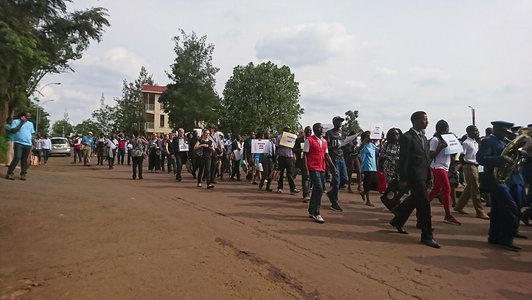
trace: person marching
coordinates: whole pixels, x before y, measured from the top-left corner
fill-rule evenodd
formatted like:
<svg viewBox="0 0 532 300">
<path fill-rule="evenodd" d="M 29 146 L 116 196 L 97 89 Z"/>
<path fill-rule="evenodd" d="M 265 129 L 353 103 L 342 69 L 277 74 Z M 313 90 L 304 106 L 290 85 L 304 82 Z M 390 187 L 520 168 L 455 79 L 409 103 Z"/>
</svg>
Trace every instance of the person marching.
<svg viewBox="0 0 532 300">
<path fill-rule="evenodd" d="M 335 167 L 338 172 L 333 177 L 332 184 L 332 188 L 327 194 L 331 203 L 331 210 L 338 212 L 342 212 L 343 210 L 339 205 L 339 199 L 338 195 L 340 186 L 343 184 L 348 182 L 347 173 L 347 169 L 343 154 L 343 151 L 341 147 L 341 126 L 344 119 L 339 116 L 335 116 L 332 121 L 334 128 L 326 132 L 326 138 L 329 149 L 329 154 L 331 158 L 335 165 Z"/>
<path fill-rule="evenodd" d="M 480 190 L 490 192 L 491 207 L 488 243 L 499 246 L 511 251 L 520 251 L 522 248 L 514 244 L 513 240 L 518 231 L 519 215 L 519 208 L 512 197 L 507 182 L 502 182 L 495 177 L 494 168 L 504 168 L 507 163 L 511 163 L 512 159 L 507 156 L 500 156 L 509 141 L 507 137 L 509 129 L 515 124 L 505 121 L 495 121 L 491 123 L 493 126 L 493 133 L 481 141 L 476 157 L 479 164 L 483 165 L 485 174 L 480 181 Z"/>
<path fill-rule="evenodd" d="M 306 139 L 304 145 L 304 160 L 309 172 L 309 176 L 312 183 L 312 192 L 308 210 L 309 216 L 311 218 L 318 223 L 324 223 L 324 220 L 320 214 L 321 200 L 325 187 L 324 188 L 326 165 L 328 164 L 334 177 L 337 175 L 337 170 L 331 158 L 328 153 L 328 147 L 327 140 L 322 137 L 323 128 L 321 123 L 315 123 L 313 126 L 313 130 L 314 134 Z"/>
<path fill-rule="evenodd" d="M 410 187 L 411 193 L 396 209 L 395 217 L 388 223 L 396 228 L 399 233 L 408 234 L 403 226 L 415 208 L 417 212 L 416 215 L 418 219 L 418 223 L 421 230 L 421 243 L 430 247 L 436 248 L 440 248 L 440 244 L 433 239 L 431 219 L 431 210 L 427 188 L 432 185 L 429 152 L 429 146 L 424 131 L 428 124 L 428 118 L 426 113 L 422 111 L 417 111 L 411 115 L 412 128 L 401 136 L 399 141 L 400 147 L 400 151 L 398 164 L 399 180 L 399 187 L 402 191 Z"/>
<path fill-rule="evenodd" d="M 312 130 L 310 126 L 306 126 L 300 133 L 296 141 L 295 145 L 293 149 L 294 153 L 296 156 L 296 161 L 295 166 L 300 172 L 302 177 L 301 182 L 303 192 L 302 194 L 303 198 L 303 202 L 307 203 L 310 199 L 310 185 L 308 169 L 304 159 L 304 154 L 303 150 L 305 141 L 312 135 Z"/>
</svg>

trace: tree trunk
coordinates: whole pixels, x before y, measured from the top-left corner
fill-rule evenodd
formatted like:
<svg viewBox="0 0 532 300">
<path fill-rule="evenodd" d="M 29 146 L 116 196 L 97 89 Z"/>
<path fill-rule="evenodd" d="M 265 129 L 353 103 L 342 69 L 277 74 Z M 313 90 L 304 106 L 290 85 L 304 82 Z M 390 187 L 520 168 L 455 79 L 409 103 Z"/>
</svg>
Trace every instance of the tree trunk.
<svg viewBox="0 0 532 300">
<path fill-rule="evenodd" d="M 7 94 L 3 94 L 2 96 L 1 113 L 0 120 L 2 121 L 2 125 L 4 125 L 8 117 L 9 115 L 10 117 L 9 106 L 9 98 Z M 4 126 L 1 126 L 0 129 L 0 136 L 4 136 L 5 134 L 4 130 Z"/>
</svg>

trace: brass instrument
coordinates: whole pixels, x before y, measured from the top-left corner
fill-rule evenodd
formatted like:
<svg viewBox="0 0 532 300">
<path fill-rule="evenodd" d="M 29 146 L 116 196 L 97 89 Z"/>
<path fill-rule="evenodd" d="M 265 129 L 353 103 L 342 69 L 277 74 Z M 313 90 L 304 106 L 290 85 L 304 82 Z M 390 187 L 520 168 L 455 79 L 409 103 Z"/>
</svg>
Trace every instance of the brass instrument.
<svg viewBox="0 0 532 300">
<path fill-rule="evenodd" d="M 521 129 L 520 135 L 515 138 L 506 145 L 501 154 L 501 156 L 506 156 L 512 159 L 510 161 L 506 162 L 504 167 L 494 169 L 494 174 L 495 178 L 499 183 L 503 183 L 507 181 L 515 170 L 524 162 L 526 161 L 527 157 L 532 157 L 532 130 L 528 128 L 523 128 L 525 129 Z"/>
</svg>

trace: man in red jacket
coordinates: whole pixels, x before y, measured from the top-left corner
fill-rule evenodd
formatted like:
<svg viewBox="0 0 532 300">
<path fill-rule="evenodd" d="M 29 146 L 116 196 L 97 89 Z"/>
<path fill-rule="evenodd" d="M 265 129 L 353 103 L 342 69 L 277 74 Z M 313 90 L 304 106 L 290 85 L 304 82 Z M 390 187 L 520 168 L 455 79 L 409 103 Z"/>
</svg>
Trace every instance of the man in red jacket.
<svg viewBox="0 0 532 300">
<path fill-rule="evenodd" d="M 331 169 L 331 171 L 335 176 L 337 171 L 328 153 L 327 143 L 326 139 L 322 137 L 323 129 L 321 122 L 313 125 L 314 134 L 305 140 L 304 149 L 304 159 L 309 172 L 309 176 L 313 186 L 308 212 L 310 218 L 319 223 L 324 223 L 324 219 L 320 215 L 321 200 L 324 190 L 324 179 L 326 168 L 326 163 L 328 163 Z"/>
</svg>

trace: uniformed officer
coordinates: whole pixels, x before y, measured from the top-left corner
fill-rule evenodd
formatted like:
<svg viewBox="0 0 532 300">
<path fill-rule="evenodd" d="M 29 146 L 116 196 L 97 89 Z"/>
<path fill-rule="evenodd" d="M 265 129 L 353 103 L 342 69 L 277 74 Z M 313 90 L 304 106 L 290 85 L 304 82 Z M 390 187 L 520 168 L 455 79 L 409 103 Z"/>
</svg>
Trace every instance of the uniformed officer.
<svg viewBox="0 0 532 300">
<path fill-rule="evenodd" d="M 490 224 L 488 242 L 495 245 L 501 246 L 508 250 L 515 251 L 521 250 L 521 248 L 513 243 L 514 236 L 518 235 L 519 213 L 519 209 L 515 201 L 512 197 L 510 190 L 506 182 L 499 182 L 494 175 L 494 168 L 503 168 L 507 162 L 511 162 L 512 158 L 505 156 L 500 156 L 508 141 L 507 137 L 510 130 L 514 124 L 509 122 L 501 121 L 495 121 L 491 123 L 493 126 L 493 133 L 481 141 L 476 157 L 478 162 L 484 166 L 485 176 L 482 177 L 480 184 L 480 190 L 490 192 L 491 202 Z"/>
</svg>

